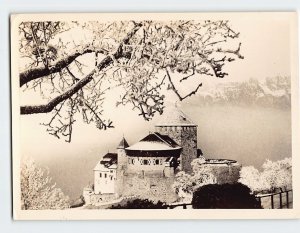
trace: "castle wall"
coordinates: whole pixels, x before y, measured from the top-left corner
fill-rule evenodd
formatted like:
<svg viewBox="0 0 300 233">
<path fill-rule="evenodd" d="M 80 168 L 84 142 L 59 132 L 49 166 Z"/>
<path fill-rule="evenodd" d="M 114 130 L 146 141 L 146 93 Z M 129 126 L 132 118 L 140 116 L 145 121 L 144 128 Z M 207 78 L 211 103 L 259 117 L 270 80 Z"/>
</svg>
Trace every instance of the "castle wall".
<svg viewBox="0 0 300 233">
<path fill-rule="evenodd" d="M 89 203 L 89 204 L 97 206 L 98 205 L 104 202 L 106 202 L 111 201 L 116 199 L 116 196 L 113 194 L 103 194 L 99 195 L 95 194 L 91 194 L 89 197 L 90 202 Z"/>
<path fill-rule="evenodd" d="M 142 177 L 138 175 L 127 174 L 123 177 L 124 181 L 124 187 L 123 191 L 122 196 L 137 196 L 138 198 L 151 200 L 155 202 L 160 201 L 170 203 L 176 201 L 178 197 L 173 190 L 172 187 L 174 181 L 174 177 L 162 177 L 148 176 Z"/>
<path fill-rule="evenodd" d="M 124 173 L 127 169 L 128 157 L 124 148 L 121 148 L 117 149 L 118 162 L 117 167 L 117 179 L 115 183 L 115 193 L 118 194 L 122 192 L 123 188 L 123 180 L 122 178 Z"/>
<path fill-rule="evenodd" d="M 216 178 L 217 183 L 219 184 L 230 183 L 234 183 L 238 182 L 240 175 L 241 165 L 240 165 L 237 163 L 233 164 L 206 164 L 200 165 L 209 168 Z"/>
<path fill-rule="evenodd" d="M 117 149 L 117 157 L 118 169 L 121 168 L 119 169 L 124 169 L 126 167 L 127 163 L 127 156 L 125 150 L 126 149 Z"/>
<path fill-rule="evenodd" d="M 182 170 L 188 173 L 191 173 L 192 171 L 191 163 L 193 159 L 197 158 L 197 127 L 195 126 L 156 126 L 156 129 L 159 133 L 167 135 L 173 139 L 176 143 L 182 147 L 182 151 L 180 157 L 180 170 Z"/>
<path fill-rule="evenodd" d="M 125 167 L 121 168 L 118 167 L 117 172 L 117 179 L 115 183 L 115 192 L 117 196 L 120 196 L 122 194 L 124 187 L 124 181 L 123 176 L 124 178 L 124 173 L 126 172 L 126 168 Z"/>
<path fill-rule="evenodd" d="M 128 156 L 128 158 L 127 171 L 131 173 L 131 172 L 142 171 L 140 170 L 146 171 L 161 172 L 163 171 L 165 166 L 165 161 L 169 158 L 167 157 L 132 157 Z"/>
<path fill-rule="evenodd" d="M 116 169 L 107 169 L 107 171 L 94 171 L 94 190 L 95 194 L 115 193 L 115 185 L 117 173 L 116 175 Z"/>
</svg>

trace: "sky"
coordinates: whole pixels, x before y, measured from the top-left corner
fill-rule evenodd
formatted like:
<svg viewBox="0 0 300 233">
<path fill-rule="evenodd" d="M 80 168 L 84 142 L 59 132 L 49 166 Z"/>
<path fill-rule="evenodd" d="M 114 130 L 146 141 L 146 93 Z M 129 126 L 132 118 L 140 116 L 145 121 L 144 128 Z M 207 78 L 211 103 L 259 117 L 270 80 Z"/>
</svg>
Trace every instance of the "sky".
<svg viewBox="0 0 300 233">
<path fill-rule="evenodd" d="M 50 117 L 46 114 L 26 115 L 20 117 L 21 147 L 22 155 L 30 156 L 43 165 L 49 167 L 55 179 L 59 181 L 58 183 L 66 189 L 70 184 L 78 182 L 82 185 L 88 182 L 92 182 L 92 171 L 93 167 L 103 154 L 109 151 L 113 152 L 124 134 L 130 144 L 142 138 L 152 130 L 155 123 L 159 118 L 158 116 L 149 122 L 145 122 L 136 112 L 132 111 L 130 106 L 121 107 L 115 108 L 115 101 L 117 96 L 117 90 L 110 95 L 106 96 L 105 106 L 105 117 L 112 119 L 116 128 L 105 131 L 96 129 L 93 125 L 85 125 L 79 121 L 74 127 L 72 139 L 72 143 L 66 143 L 63 139 L 59 140 L 46 133 L 46 129 L 39 124 Z M 233 28 L 241 33 L 239 39 L 242 43 L 241 52 L 245 59 L 227 64 L 225 70 L 230 74 L 223 79 L 209 78 L 200 78 L 194 82 L 203 82 L 204 86 L 209 86 L 215 83 L 222 82 L 241 82 L 253 78 L 261 80 L 267 77 L 271 77 L 279 75 L 286 76 L 290 76 L 291 72 L 291 61 L 290 32 L 289 21 L 281 17 L 279 19 L 266 17 L 252 18 L 248 15 L 230 21 Z M 288 148 L 290 137 L 288 123 L 283 128 L 279 128 L 277 132 L 278 136 L 275 141 L 284 138 Z M 32 94 L 21 93 L 20 97 L 21 103 L 34 103 L 40 101 Z M 201 118 L 201 115 L 195 114 L 195 111 L 185 106 L 185 110 L 193 116 L 195 121 L 205 124 Z M 256 116 L 262 127 L 265 125 L 262 116 L 256 113 L 253 121 L 247 122 L 248 127 L 255 123 Z M 182 91 L 194 90 L 195 83 L 189 83 Z M 168 94 L 166 102 L 174 104 L 174 94 Z M 284 119 L 289 119 L 289 112 L 286 117 L 279 113 L 278 121 L 274 120 L 275 124 Z M 271 126 L 269 124 L 262 134 L 265 137 Z M 234 117 L 241 117 L 241 113 L 235 113 Z M 277 151 L 284 151 L 285 145 Z M 231 155 L 222 155 L 229 159 Z M 66 192 L 73 192 L 71 187 Z M 216 127 L 222 127 L 221 124 L 216 124 Z M 253 148 L 257 141 L 253 140 Z M 89 57 L 83 58 L 88 62 Z M 236 129 L 235 133 L 243 129 Z M 273 143 L 270 143 L 270 147 L 274 147 Z M 61 178 L 68 177 L 68 181 Z M 206 132 L 212 131 L 211 127 Z M 200 135 L 205 138 L 205 133 Z M 204 140 L 209 145 L 209 140 Z M 197 128 L 201 131 L 201 125 Z M 268 112 L 268 116 L 273 115 Z M 215 151 L 211 147 L 210 151 Z M 199 119 L 195 119 L 198 115 Z M 210 123 L 210 127 L 214 125 Z M 283 129 L 287 126 L 287 130 Z M 227 111 L 223 109 L 222 112 Z"/>
<path fill-rule="evenodd" d="M 289 22 L 284 20 L 277 20 L 273 18 L 268 18 L 256 20 L 245 17 L 232 23 L 233 27 L 238 29 L 240 32 L 240 38 L 242 42 L 242 53 L 245 57 L 244 61 L 238 61 L 239 64 L 232 64 L 232 66 L 238 66 L 231 69 L 228 79 L 236 81 L 239 81 L 247 79 L 251 77 L 259 79 L 263 77 L 270 77 L 276 75 L 290 75 L 290 29 Z"/>
</svg>

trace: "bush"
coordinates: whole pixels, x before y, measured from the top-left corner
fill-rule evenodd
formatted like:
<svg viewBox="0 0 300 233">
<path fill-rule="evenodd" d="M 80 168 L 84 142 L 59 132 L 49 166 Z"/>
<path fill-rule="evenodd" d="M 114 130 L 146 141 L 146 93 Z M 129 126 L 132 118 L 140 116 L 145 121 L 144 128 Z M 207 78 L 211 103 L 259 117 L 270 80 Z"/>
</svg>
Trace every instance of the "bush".
<svg viewBox="0 0 300 233">
<path fill-rule="evenodd" d="M 192 205 L 194 209 L 261 209 L 260 203 L 256 199 L 254 195 L 250 194 L 250 189 L 246 186 L 240 183 L 236 183 L 234 184 L 211 184 L 203 186 L 196 190 L 193 194 Z"/>
<path fill-rule="evenodd" d="M 167 207 L 164 203 L 159 201 L 156 203 L 147 199 L 137 199 L 129 201 L 124 205 L 122 205 L 120 204 L 116 206 L 112 206 L 111 209 L 166 209 Z"/>
<path fill-rule="evenodd" d="M 205 163 L 205 158 L 202 156 L 196 159 L 194 159 L 191 163 L 191 167 L 192 165 L 193 172 L 191 175 L 183 171 L 177 173 L 175 177 L 175 180 L 172 187 L 179 197 L 184 198 L 191 196 L 193 192 L 203 185 L 212 184 L 216 183 L 216 177 L 215 177 L 211 168 L 203 166 L 203 163 Z"/>
<path fill-rule="evenodd" d="M 25 157 L 27 158 L 23 158 L 21 165 L 20 177 L 21 191 L 21 209 L 26 210 L 35 210 L 58 209 L 64 209 L 69 208 L 70 204 L 69 201 L 69 197 L 64 194 L 60 188 L 57 188 L 55 183 L 53 182 L 48 169 L 47 168 L 39 167 L 32 158 Z"/>
</svg>

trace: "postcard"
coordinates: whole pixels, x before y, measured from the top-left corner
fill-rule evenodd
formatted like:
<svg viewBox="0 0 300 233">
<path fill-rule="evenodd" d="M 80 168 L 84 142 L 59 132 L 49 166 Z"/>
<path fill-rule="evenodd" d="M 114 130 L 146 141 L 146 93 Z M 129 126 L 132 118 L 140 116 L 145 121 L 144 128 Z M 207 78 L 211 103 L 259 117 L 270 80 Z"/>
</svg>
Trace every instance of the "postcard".
<svg viewBox="0 0 300 233">
<path fill-rule="evenodd" d="M 15 220 L 92 220 L 115 219 L 242 219 L 299 218 L 299 104 L 297 14 L 293 12 L 268 12 L 200 13 L 98 13 L 16 14 L 11 16 L 11 83 L 13 195 L 13 212 Z"/>
</svg>

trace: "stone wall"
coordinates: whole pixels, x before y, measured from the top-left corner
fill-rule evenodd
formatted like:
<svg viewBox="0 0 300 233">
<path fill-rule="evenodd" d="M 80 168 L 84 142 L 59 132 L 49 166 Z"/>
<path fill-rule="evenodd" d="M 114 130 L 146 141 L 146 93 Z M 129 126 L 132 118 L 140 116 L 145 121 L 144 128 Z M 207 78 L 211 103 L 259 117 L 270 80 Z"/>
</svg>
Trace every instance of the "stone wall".
<svg viewBox="0 0 300 233">
<path fill-rule="evenodd" d="M 101 204 L 102 202 L 106 202 L 111 201 L 116 199 L 118 197 L 114 194 L 104 194 L 100 195 L 94 194 L 90 196 L 90 203 L 93 205 Z"/>
<path fill-rule="evenodd" d="M 195 159 L 197 158 L 197 128 L 195 127 L 182 127 L 181 140 L 181 145 L 183 149 L 182 152 L 182 156 L 181 160 L 182 164 L 182 170 L 188 173 L 192 172 L 191 162 Z"/>
<path fill-rule="evenodd" d="M 173 139 L 178 145 L 182 147 L 182 150 L 180 158 L 181 162 L 180 167 L 180 169 L 188 173 L 191 173 L 192 171 L 191 163 L 193 159 L 197 158 L 197 127 L 195 126 L 156 126 L 156 130 L 160 133 L 166 135 L 167 135 Z"/>
<path fill-rule="evenodd" d="M 160 201 L 164 202 L 169 203 L 173 202 L 178 199 L 178 197 L 173 190 L 172 187 L 174 181 L 174 177 L 163 177 L 147 176 L 143 177 L 136 175 L 130 174 L 126 174 L 123 178 L 123 189 L 122 196 L 132 196 L 134 195 L 142 199 L 147 199 L 151 200 L 155 202 Z"/>
<path fill-rule="evenodd" d="M 97 206 L 102 204 L 103 203 L 114 200 L 119 197 L 115 194 L 96 194 L 93 192 L 89 193 L 83 193 L 84 201 L 85 201 L 85 205 L 90 205 Z"/>
<path fill-rule="evenodd" d="M 121 149 L 117 149 L 117 159 L 118 167 L 123 167 L 127 165 L 127 158 L 129 157 L 127 157 L 125 149 L 119 148 Z"/>
<path fill-rule="evenodd" d="M 241 165 L 237 164 L 239 163 L 228 164 L 224 163 L 225 164 L 204 164 L 201 166 L 205 166 L 209 168 L 212 172 L 216 178 L 218 184 L 231 183 L 239 182 L 238 181 L 238 180 L 240 176 Z"/>
</svg>

